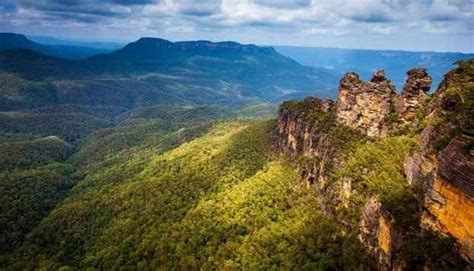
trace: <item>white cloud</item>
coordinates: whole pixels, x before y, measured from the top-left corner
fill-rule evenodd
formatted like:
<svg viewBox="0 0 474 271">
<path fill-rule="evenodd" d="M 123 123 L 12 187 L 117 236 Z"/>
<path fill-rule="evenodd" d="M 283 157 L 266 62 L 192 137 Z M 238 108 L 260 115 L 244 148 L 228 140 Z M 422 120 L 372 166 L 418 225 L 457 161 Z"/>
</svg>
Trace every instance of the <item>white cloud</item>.
<svg viewBox="0 0 474 271">
<path fill-rule="evenodd" d="M 18 30 L 26 32 L 41 32 L 65 34 L 65 26 L 69 27 L 68 34 L 82 35 L 83 32 L 73 30 L 74 26 L 97 28 L 96 35 L 104 37 L 117 36 L 124 39 L 132 39 L 144 35 L 155 35 L 178 39 L 182 38 L 231 39 L 261 43 L 307 44 L 315 41 L 326 42 L 320 39 L 323 35 L 327 42 L 349 41 L 355 37 L 362 39 L 384 39 L 389 35 L 393 41 L 397 36 L 406 43 L 406 47 L 418 47 L 419 39 L 408 40 L 407 36 L 439 35 L 439 39 L 449 39 L 453 35 L 462 40 L 462 49 L 474 51 L 472 42 L 473 28 L 473 5 L 471 0 L 289 0 L 151 0 L 127 1 L 120 0 L 88 1 L 84 4 L 78 0 L 69 1 L 73 5 L 67 5 L 64 0 L 4 0 L 0 5 L 0 30 Z M 47 24 L 48 29 L 40 29 Z M 368 46 L 374 43 L 367 41 Z M 392 41 L 388 46 L 394 45 Z"/>
</svg>

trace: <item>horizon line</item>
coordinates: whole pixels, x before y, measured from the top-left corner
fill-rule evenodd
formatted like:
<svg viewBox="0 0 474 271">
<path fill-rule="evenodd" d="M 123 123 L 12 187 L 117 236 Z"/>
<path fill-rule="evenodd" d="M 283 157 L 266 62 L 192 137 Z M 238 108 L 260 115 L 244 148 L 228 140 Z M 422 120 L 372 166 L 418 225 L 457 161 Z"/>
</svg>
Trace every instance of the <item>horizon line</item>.
<svg viewBox="0 0 474 271">
<path fill-rule="evenodd" d="M 66 45 L 59 42 L 63 41 L 66 42 L 84 43 L 113 44 L 120 45 L 122 48 L 128 44 L 135 42 L 143 38 L 153 38 L 167 40 L 171 42 L 181 42 L 202 41 L 206 41 L 215 43 L 222 42 L 235 42 L 244 45 L 254 45 L 262 47 L 290 47 L 305 48 L 309 49 L 314 48 L 326 49 L 349 50 L 372 51 L 381 51 L 402 52 L 425 53 L 453 53 L 469 55 L 474 54 L 474 51 L 446 51 L 406 49 L 402 49 L 386 48 L 382 49 L 372 48 L 366 48 L 327 46 L 318 46 L 279 44 L 246 43 L 234 40 L 212 40 L 208 39 L 180 40 L 168 39 L 155 36 L 144 36 L 131 40 L 126 41 L 124 40 L 91 40 L 75 39 L 58 36 L 51 36 L 33 35 L 15 32 L 10 32 L 6 31 L 4 32 L 0 32 L 0 34 L 6 33 L 23 35 L 29 39 L 40 38 L 49 38 L 57 40 L 57 44 L 52 43 L 50 44 L 46 44 L 34 41 L 34 42 L 45 45 Z M 83 45 L 82 47 L 94 47 L 92 46 L 87 46 Z M 82 45 L 74 45 L 78 47 Z"/>
</svg>

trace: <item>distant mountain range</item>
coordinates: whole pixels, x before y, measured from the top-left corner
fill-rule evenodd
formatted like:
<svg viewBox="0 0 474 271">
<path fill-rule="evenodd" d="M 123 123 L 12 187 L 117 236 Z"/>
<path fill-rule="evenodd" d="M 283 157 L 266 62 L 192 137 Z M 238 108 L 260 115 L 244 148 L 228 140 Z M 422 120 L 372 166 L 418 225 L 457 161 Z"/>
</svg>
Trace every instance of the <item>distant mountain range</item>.
<svg viewBox="0 0 474 271">
<path fill-rule="evenodd" d="M 297 98 L 310 94 L 328 97 L 334 91 L 333 86 L 337 79 L 329 69 L 303 66 L 292 59 L 280 54 L 270 47 L 260 47 L 253 45 L 244 45 L 233 42 L 213 42 L 205 41 L 173 42 L 156 38 L 143 38 L 111 53 L 99 54 L 83 59 L 66 59 L 61 57 L 66 52 L 63 47 L 44 45 L 34 42 L 19 34 L 4 33 L 0 35 L 0 81 L 5 82 L 0 99 L 0 111 L 49 105 L 59 103 L 111 106 L 132 107 L 160 104 L 187 104 L 191 105 L 210 104 L 234 106 L 260 101 L 274 103 L 287 99 Z"/>
<path fill-rule="evenodd" d="M 100 49 L 113 51 L 122 48 L 124 45 L 124 43 L 114 42 L 89 41 L 79 41 L 66 39 L 62 39 L 49 36 L 25 36 L 30 40 L 41 44 L 48 45 L 63 45 L 80 47 L 84 47 Z"/>
<path fill-rule="evenodd" d="M 276 103 L 282 100 L 301 97 L 310 93 L 329 97 L 333 91 L 332 86 L 337 80 L 329 70 L 322 68 L 305 67 L 288 57 L 281 55 L 272 48 L 228 42 L 191 41 L 187 42 L 173 42 L 156 38 L 142 38 L 110 53 L 97 54 L 84 58 L 78 59 L 78 47 L 45 45 L 34 42 L 20 34 L 4 33 L 0 35 L 0 81 L 4 82 L 0 97 L 0 110 L 9 110 L 61 104 L 74 104 L 108 106 L 119 106 L 129 108 L 162 104 L 196 105 L 209 104 L 229 106 L 237 106 L 252 102 L 263 102 Z"/>
<path fill-rule="evenodd" d="M 406 71 L 415 67 L 422 67 L 427 68 L 429 73 L 433 78 L 433 90 L 437 86 L 442 79 L 444 74 L 453 68 L 453 63 L 457 61 L 474 57 L 474 54 L 435 52 L 418 52 L 387 50 L 373 50 L 308 47 L 282 46 L 275 46 L 276 51 L 294 59 L 303 65 L 328 68 L 340 75 L 348 71 L 354 71 L 358 73 L 365 79 L 369 79 L 374 71 L 380 69 L 385 69 L 388 78 L 390 78 L 400 92 L 406 78 Z"/>
<path fill-rule="evenodd" d="M 0 51 L 12 49 L 25 49 L 29 50 L 47 55 L 63 58 L 72 59 L 76 59 L 85 58 L 94 55 L 102 53 L 106 53 L 111 51 L 111 49 L 106 48 L 83 46 L 61 43 L 58 41 L 59 43 L 44 44 L 35 42 L 29 39 L 25 36 L 20 34 L 10 33 L 0 33 Z"/>
<path fill-rule="evenodd" d="M 366 78 L 376 69 L 385 68 L 388 76 L 400 90 L 404 82 L 406 69 L 418 66 L 426 67 L 434 80 L 433 89 L 455 61 L 474 56 L 468 54 L 448 53 L 358 50 L 326 48 L 282 47 L 266 47 L 227 42 L 193 41 L 173 42 L 158 38 L 142 38 L 114 51 L 102 43 L 101 48 L 79 46 L 57 40 L 41 37 L 35 40 L 44 40 L 48 45 L 35 42 L 20 34 L 0 32 L 0 111 L 32 108 L 62 104 L 73 104 L 99 106 L 118 106 L 128 108 L 163 104 L 240 106 L 253 103 L 265 103 L 276 104 L 283 100 L 302 98 L 309 95 L 334 98 L 340 76 L 347 71 L 356 71 Z"/>
</svg>

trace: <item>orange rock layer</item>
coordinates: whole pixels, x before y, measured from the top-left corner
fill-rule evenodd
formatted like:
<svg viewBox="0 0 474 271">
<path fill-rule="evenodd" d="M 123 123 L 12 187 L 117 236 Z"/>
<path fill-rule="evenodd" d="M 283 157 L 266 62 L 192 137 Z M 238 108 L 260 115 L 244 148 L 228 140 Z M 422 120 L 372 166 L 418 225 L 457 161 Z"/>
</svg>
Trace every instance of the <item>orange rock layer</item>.
<svg viewBox="0 0 474 271">
<path fill-rule="evenodd" d="M 470 259 L 474 259 L 474 201 L 457 188 L 440 179 L 436 179 L 433 184 L 432 193 L 436 193 L 437 195 L 443 202 L 441 205 L 439 202 L 430 202 L 426 206 L 431 215 L 435 218 L 436 227 L 442 231 L 450 234 L 459 240 L 464 252 Z"/>
</svg>

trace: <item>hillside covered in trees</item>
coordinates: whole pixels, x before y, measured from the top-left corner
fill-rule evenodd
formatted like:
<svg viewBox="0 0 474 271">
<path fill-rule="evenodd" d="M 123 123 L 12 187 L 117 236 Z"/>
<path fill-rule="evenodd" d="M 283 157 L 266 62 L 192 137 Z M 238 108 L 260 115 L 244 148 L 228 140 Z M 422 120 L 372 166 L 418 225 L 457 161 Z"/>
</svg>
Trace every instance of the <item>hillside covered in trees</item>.
<svg viewBox="0 0 474 271">
<path fill-rule="evenodd" d="M 289 268 L 301 267 L 321 269 L 342 268 L 346 262 L 359 266 L 370 266 L 372 262 L 369 256 L 360 257 L 361 246 L 353 236 L 346 236 L 336 222 L 320 213 L 318 200 L 310 188 L 303 184 L 291 163 L 268 148 L 268 137 L 274 122 L 244 120 L 222 121 L 220 113 L 206 108 L 174 111 L 172 121 L 165 116 L 171 109 L 156 108 L 131 114 L 118 126 L 93 132 L 74 155 L 67 159 L 60 157 L 44 159 L 39 155 L 38 165 L 30 165 L 5 172 L 1 177 L 2 199 L 2 266 L 8 270 L 37 268 L 56 269 L 62 267 L 108 269 L 122 268 L 133 269 L 151 269 L 242 268 L 246 269 Z M 34 139 L 14 144 L 33 144 L 39 140 Z"/>
<path fill-rule="evenodd" d="M 116 51 L 83 59 L 63 59 L 25 48 L 0 52 L 0 270 L 423 270 L 467 270 L 472 266 L 473 186 L 473 60 L 459 61 L 438 86 L 432 86 L 432 79 L 426 69 L 409 69 L 403 89 L 398 92 L 382 70 L 375 72 L 371 80 L 365 82 L 354 72 L 347 72 L 340 81 L 337 101 L 309 97 L 303 100 L 280 101 L 305 95 L 315 89 L 312 83 L 321 78 L 320 86 L 337 85 L 337 81 L 326 69 L 316 70 L 303 66 L 269 48 L 226 42 L 173 42 L 145 37 Z"/>
</svg>

